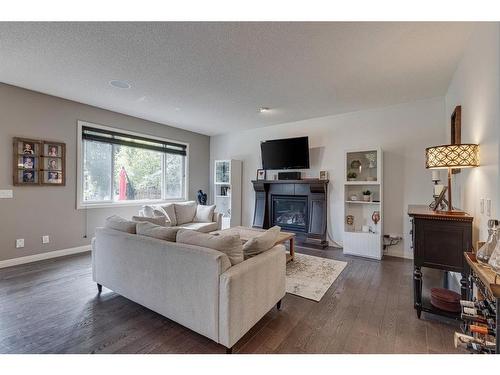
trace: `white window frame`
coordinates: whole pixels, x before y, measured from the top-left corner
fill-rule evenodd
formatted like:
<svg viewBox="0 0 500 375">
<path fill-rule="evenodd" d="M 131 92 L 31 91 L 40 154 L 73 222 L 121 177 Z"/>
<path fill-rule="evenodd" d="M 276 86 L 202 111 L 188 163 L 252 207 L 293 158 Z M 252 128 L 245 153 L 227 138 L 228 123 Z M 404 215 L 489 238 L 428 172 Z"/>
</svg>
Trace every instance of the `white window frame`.
<svg viewBox="0 0 500 375">
<path fill-rule="evenodd" d="M 135 132 L 113 127 L 92 123 L 85 121 L 77 120 L 77 188 L 76 209 L 98 208 L 115 207 L 138 206 L 146 204 L 159 204 L 163 203 L 183 201 L 187 200 L 189 188 L 189 143 L 155 136 L 148 134 Z M 184 159 L 184 186 L 183 197 L 171 199 L 145 200 L 123 201 L 115 201 L 85 202 L 83 199 L 83 164 L 84 160 L 83 155 L 83 146 L 82 129 L 84 126 L 111 131 L 119 132 L 125 134 L 141 137 L 145 137 L 161 141 L 181 144 L 186 146 L 186 155 Z M 165 193 L 164 174 L 162 174 L 162 195 Z M 163 168 L 166 168 L 166 158 L 163 158 Z"/>
</svg>

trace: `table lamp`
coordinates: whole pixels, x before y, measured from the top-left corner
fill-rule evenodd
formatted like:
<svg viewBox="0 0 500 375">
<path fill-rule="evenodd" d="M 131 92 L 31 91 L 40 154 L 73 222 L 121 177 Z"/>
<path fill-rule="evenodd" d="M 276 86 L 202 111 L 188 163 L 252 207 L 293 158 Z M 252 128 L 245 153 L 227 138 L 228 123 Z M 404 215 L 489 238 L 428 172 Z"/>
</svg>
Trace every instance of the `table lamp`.
<svg viewBox="0 0 500 375">
<path fill-rule="evenodd" d="M 479 158 L 478 153 L 479 149 L 479 145 L 475 144 L 453 144 L 449 145 L 440 145 L 426 148 L 426 169 L 448 169 L 448 209 L 445 213 L 452 214 L 463 214 L 463 211 L 453 210 L 452 201 L 451 183 L 452 169 L 455 168 L 466 168 L 479 166 Z"/>
</svg>

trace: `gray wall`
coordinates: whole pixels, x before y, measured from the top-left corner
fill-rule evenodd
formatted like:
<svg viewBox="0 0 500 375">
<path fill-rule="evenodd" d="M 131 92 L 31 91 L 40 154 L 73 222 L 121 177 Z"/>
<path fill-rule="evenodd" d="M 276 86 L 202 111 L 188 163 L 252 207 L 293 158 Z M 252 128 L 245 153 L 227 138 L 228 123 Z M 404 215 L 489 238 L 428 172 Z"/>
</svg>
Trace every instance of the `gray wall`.
<svg viewBox="0 0 500 375">
<path fill-rule="evenodd" d="M 139 207 L 101 208 L 94 208 L 86 210 L 76 210 L 76 156 L 77 120 L 81 120 L 186 142 L 190 144 L 189 181 L 189 198 L 194 200 L 197 189 L 209 190 L 209 154 L 210 140 L 207 136 L 128 116 L 67 100 L 0 83 L 0 189 L 13 189 L 14 199 L 0 199 L 0 261 L 44 252 L 81 246 L 89 243 L 96 226 L 102 225 L 104 219 L 112 213 L 127 217 L 136 213 Z M 67 149 L 67 174 L 65 187 L 38 186 L 34 187 L 22 186 L 12 187 L 12 137 L 24 137 L 38 139 L 46 139 L 65 142 Z M 15 249 L 15 238 L 25 238 L 25 248 Z M 50 235 L 51 242 L 45 245 L 41 244 L 41 235 Z M 88 239 L 84 238 L 86 222 L 88 223 Z"/>
</svg>

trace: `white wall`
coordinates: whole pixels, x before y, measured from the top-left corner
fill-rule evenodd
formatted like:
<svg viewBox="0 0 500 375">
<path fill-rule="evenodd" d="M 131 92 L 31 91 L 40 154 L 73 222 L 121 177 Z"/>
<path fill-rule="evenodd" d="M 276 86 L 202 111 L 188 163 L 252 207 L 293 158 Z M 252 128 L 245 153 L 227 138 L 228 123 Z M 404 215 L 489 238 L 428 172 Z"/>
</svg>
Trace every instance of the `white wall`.
<svg viewBox="0 0 500 375">
<path fill-rule="evenodd" d="M 456 105 L 462 105 L 462 143 L 480 143 L 480 168 L 464 170 L 459 175 L 455 175 L 453 183 L 454 205 L 459 206 L 474 216 L 474 241 L 487 239 L 486 222 L 489 218 L 497 218 L 500 212 L 499 187 L 499 145 L 500 125 L 499 108 L 500 102 L 499 81 L 500 61 L 499 56 L 500 50 L 499 23 L 481 23 L 475 28 L 466 47 L 462 58 L 453 77 L 445 98 L 446 104 L 445 118 L 447 142 L 450 138 L 450 116 Z M 492 217 L 480 213 L 479 203 L 480 197 L 492 199 Z"/>
<path fill-rule="evenodd" d="M 383 108 L 306 120 L 211 137 L 211 186 L 213 182 L 213 160 L 218 159 L 237 159 L 243 161 L 242 214 L 242 225 L 252 225 L 255 197 L 251 182 L 255 178 L 256 170 L 261 167 L 260 152 L 260 144 L 262 140 L 309 135 L 311 168 L 305 172 L 305 176 L 317 177 L 320 170 L 328 170 L 330 179 L 329 196 L 329 231 L 336 242 L 342 242 L 344 215 L 343 193 L 344 149 L 380 146 L 384 152 L 384 208 L 385 220 L 384 224 L 386 233 L 404 235 L 404 243 L 391 249 L 390 255 L 404 256 L 410 258 L 412 254 L 409 248 L 409 222 L 406 214 L 407 204 L 428 204 L 432 198 L 431 172 L 425 169 L 425 147 L 445 142 L 445 132 L 443 124 L 444 112 L 444 98 L 434 98 Z"/>
</svg>

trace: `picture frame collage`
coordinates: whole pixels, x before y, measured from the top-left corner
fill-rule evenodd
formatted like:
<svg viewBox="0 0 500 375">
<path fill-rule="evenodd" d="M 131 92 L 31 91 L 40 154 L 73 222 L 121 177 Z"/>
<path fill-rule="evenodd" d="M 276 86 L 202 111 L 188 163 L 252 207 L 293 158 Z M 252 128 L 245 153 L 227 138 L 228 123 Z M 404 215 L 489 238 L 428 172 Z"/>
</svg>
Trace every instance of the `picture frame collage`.
<svg viewBox="0 0 500 375">
<path fill-rule="evenodd" d="M 53 141 L 37 140 L 17 137 L 13 139 L 13 182 L 14 186 L 31 185 L 65 186 L 66 178 L 65 163 L 66 147 L 65 143 Z"/>
</svg>

